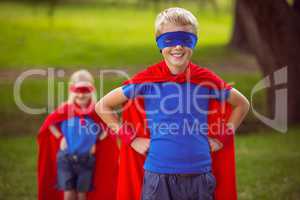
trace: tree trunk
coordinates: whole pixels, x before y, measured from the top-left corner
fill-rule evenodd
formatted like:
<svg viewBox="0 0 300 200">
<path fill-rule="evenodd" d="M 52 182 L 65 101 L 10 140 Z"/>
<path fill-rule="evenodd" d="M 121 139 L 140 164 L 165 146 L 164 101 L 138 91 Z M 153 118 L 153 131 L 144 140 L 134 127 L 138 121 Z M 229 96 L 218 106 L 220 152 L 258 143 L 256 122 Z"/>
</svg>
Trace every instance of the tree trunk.
<svg viewBox="0 0 300 200">
<path fill-rule="evenodd" d="M 265 76 L 270 75 L 272 78 L 272 73 L 278 69 L 287 66 L 288 68 L 288 81 L 287 85 L 288 91 L 288 120 L 290 124 L 300 122 L 300 91 L 299 87 L 300 63 L 300 18 L 294 7 L 289 6 L 285 0 L 255 0 L 238 0 L 240 4 L 240 16 L 245 33 L 251 47 L 254 52 L 259 63 L 262 71 Z M 269 110 L 272 115 L 274 114 L 274 106 L 275 102 L 274 93 L 274 88 L 269 88 L 267 90 Z"/>
<path fill-rule="evenodd" d="M 295 11 L 296 12 L 300 15 L 300 0 L 294 0 L 293 8 Z"/>
<path fill-rule="evenodd" d="M 243 26 L 241 16 L 241 4 L 239 0 L 237 0 L 235 4 L 234 18 L 234 22 L 232 35 L 231 40 L 229 43 L 229 46 L 237 50 L 242 51 L 249 53 L 252 53 L 250 47 L 249 42 L 248 42 L 244 27 Z"/>
</svg>

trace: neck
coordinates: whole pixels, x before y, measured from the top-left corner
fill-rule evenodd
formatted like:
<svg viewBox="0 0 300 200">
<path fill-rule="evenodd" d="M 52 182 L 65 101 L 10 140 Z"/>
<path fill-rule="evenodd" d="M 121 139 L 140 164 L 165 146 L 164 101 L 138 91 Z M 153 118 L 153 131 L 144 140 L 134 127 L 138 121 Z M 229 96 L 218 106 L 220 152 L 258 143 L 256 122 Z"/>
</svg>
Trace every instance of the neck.
<svg viewBox="0 0 300 200">
<path fill-rule="evenodd" d="M 169 63 L 166 61 L 167 66 L 169 69 L 171 73 L 171 74 L 176 75 L 184 72 L 188 66 L 188 63 L 184 65 L 180 66 L 174 66 Z"/>
<path fill-rule="evenodd" d="M 77 107 L 81 109 L 85 109 L 89 108 L 91 104 L 91 99 L 88 103 L 84 104 L 77 104 L 75 101 L 74 103 Z"/>
</svg>

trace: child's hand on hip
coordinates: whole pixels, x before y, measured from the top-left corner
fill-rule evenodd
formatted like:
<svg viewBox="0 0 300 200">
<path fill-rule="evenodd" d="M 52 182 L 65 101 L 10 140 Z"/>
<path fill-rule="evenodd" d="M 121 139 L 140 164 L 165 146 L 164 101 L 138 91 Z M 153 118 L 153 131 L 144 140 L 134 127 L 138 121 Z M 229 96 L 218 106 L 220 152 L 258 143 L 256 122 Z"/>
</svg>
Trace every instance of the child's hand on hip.
<svg viewBox="0 0 300 200">
<path fill-rule="evenodd" d="M 132 141 L 131 146 L 135 151 L 143 155 L 147 155 L 146 154 L 150 146 L 150 139 L 148 138 L 138 137 L 136 138 Z"/>
<path fill-rule="evenodd" d="M 210 138 L 210 136 L 208 139 L 211 150 L 211 152 L 215 152 L 223 148 L 223 144 L 218 140 L 214 138 Z"/>
<path fill-rule="evenodd" d="M 67 147 L 66 139 L 64 137 L 61 139 L 60 146 L 60 150 L 64 150 L 68 148 Z"/>
<path fill-rule="evenodd" d="M 99 136 L 99 140 L 103 140 L 107 137 L 108 133 L 105 131 L 103 131 Z"/>
</svg>

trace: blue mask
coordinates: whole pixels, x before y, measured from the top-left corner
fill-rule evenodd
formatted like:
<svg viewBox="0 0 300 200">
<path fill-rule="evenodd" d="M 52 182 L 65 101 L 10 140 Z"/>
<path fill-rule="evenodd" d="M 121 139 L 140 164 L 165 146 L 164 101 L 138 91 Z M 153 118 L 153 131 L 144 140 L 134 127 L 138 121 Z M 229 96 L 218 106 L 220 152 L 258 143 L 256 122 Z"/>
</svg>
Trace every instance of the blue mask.
<svg viewBox="0 0 300 200">
<path fill-rule="evenodd" d="M 164 49 L 162 48 L 170 47 L 174 46 L 179 45 L 193 49 L 196 45 L 198 39 L 196 35 L 192 33 L 188 32 L 180 31 L 176 31 L 178 32 L 167 32 L 163 34 L 162 34 L 156 38 L 157 45 L 160 50 Z"/>
</svg>

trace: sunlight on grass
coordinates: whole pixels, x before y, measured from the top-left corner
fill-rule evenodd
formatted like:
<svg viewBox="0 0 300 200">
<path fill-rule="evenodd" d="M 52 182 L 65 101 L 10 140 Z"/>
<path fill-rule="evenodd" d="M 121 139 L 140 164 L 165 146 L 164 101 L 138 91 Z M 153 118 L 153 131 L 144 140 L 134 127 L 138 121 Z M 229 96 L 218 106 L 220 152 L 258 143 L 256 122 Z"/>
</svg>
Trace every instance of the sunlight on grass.
<svg viewBox="0 0 300 200">
<path fill-rule="evenodd" d="M 0 4 L 1 13 L 0 16 L 0 28 L 1 40 L 0 53 L 0 67 L 4 68 L 11 67 L 17 68 L 37 66 L 58 66 L 71 67 L 75 65 L 87 65 L 90 67 L 99 67 L 103 66 L 116 67 L 133 67 L 141 65 L 147 65 L 156 62 L 161 58 L 160 54 L 155 45 L 154 30 L 154 21 L 158 11 L 149 8 L 143 9 L 126 8 L 126 9 L 109 7 L 105 8 L 88 6 L 81 7 L 77 6 L 59 6 L 52 19 L 47 16 L 47 8 L 43 6 L 34 7 L 25 5 L 15 4 Z M 231 28 L 231 21 L 230 12 L 221 12 L 217 14 L 210 11 L 193 8 L 195 14 L 200 22 L 200 37 L 198 46 L 196 50 L 202 52 L 202 57 L 205 57 L 207 47 L 212 46 L 219 46 L 220 52 L 214 57 L 216 61 L 221 54 L 227 55 L 223 47 L 229 40 Z M 194 60 L 198 60 L 199 54 L 195 54 Z M 215 55 L 214 52 L 210 52 L 209 56 Z"/>
</svg>

